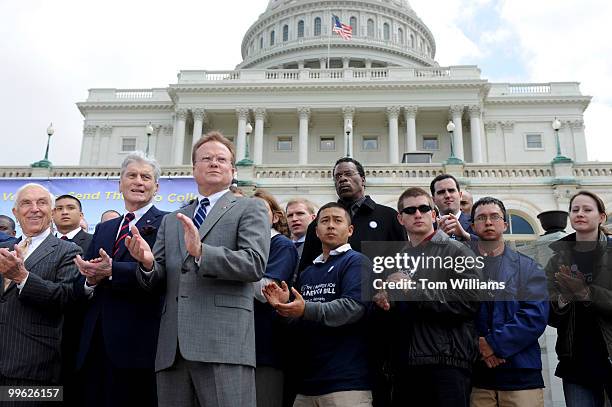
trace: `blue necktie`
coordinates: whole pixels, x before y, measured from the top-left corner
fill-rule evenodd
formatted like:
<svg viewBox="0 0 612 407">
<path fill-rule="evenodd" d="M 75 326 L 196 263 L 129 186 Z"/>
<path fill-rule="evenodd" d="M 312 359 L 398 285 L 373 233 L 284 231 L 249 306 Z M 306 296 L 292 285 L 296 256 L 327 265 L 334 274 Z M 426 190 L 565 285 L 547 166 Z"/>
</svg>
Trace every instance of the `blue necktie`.
<svg viewBox="0 0 612 407">
<path fill-rule="evenodd" d="M 210 202 L 208 198 L 203 198 L 200 202 L 200 203 L 196 212 L 193 218 L 193 222 L 197 229 L 199 230 L 200 227 L 204 221 L 206 217 L 207 212 L 205 207 L 209 206 Z"/>
</svg>

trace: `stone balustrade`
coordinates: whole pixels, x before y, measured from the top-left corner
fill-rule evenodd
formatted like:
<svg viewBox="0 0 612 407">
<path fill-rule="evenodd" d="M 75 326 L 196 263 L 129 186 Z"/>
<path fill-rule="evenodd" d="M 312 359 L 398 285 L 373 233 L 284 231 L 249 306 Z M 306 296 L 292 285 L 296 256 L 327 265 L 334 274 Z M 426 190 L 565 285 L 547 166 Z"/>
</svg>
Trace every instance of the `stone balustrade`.
<svg viewBox="0 0 612 407">
<path fill-rule="evenodd" d="M 554 164 L 507 164 L 503 165 L 466 163 L 462 165 L 450 166 L 440 163 L 430 163 L 428 164 L 374 164 L 365 166 L 366 176 L 370 181 L 396 182 L 401 183 L 408 182 L 413 179 L 418 182 L 433 178 L 440 173 L 449 172 L 469 182 L 521 182 L 525 181 L 550 182 L 556 175 Z M 323 181 L 328 184 L 332 179 L 331 165 L 263 165 L 248 167 L 239 167 L 239 178 L 250 179 L 256 182 L 292 182 L 298 180 L 306 183 Z M 120 172 L 118 167 L 55 166 L 50 169 L 25 167 L 0 167 L 0 178 L 52 178 L 59 177 L 112 178 L 119 177 Z M 572 163 L 570 172 L 576 180 L 586 180 L 612 176 L 612 163 L 602 162 L 593 163 Z M 188 177 L 192 175 L 192 166 L 184 166 L 162 167 L 162 177 Z"/>
</svg>

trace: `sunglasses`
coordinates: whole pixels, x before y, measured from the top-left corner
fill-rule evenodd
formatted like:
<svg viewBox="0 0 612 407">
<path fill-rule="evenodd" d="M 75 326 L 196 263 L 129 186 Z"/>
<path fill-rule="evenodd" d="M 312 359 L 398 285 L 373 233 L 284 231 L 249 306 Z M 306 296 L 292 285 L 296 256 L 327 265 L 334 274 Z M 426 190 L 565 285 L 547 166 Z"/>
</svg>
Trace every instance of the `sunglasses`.
<svg viewBox="0 0 612 407">
<path fill-rule="evenodd" d="M 417 209 L 421 214 L 426 213 L 431 211 L 432 207 L 429 205 L 422 205 L 418 206 L 414 206 L 408 207 L 403 208 L 401 212 L 405 214 L 412 215 L 416 214 Z"/>
</svg>

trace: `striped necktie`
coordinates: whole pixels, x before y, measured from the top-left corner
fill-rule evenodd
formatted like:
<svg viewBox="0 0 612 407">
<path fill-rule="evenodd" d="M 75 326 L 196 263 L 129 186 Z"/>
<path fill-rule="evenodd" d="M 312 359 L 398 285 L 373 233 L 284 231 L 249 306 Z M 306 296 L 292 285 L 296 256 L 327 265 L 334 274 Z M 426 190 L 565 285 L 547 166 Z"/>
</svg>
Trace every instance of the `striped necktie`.
<svg viewBox="0 0 612 407">
<path fill-rule="evenodd" d="M 206 218 L 207 212 L 206 207 L 210 205 L 210 202 L 208 198 L 204 198 L 201 200 L 195 215 L 194 213 L 193 222 L 194 224 L 198 230 L 203 223 Z"/>
<path fill-rule="evenodd" d="M 136 218 L 134 214 L 130 212 L 125 215 L 117 238 L 115 243 L 113 247 L 113 252 L 112 256 L 116 255 L 122 243 L 129 234 L 129 223 Z"/>
</svg>

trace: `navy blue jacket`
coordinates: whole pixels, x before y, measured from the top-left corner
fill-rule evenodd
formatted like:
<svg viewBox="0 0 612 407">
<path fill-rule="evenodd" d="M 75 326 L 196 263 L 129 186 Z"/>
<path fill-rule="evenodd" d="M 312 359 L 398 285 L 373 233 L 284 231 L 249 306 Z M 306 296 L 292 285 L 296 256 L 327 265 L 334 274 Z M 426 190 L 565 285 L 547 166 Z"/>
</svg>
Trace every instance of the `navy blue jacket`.
<svg viewBox="0 0 612 407">
<path fill-rule="evenodd" d="M 148 293 L 141 288 L 136 279 L 138 264 L 123 243 L 112 261 L 112 280 L 107 279 L 98 284 L 92 296 L 89 300 L 82 331 L 77 359 L 77 369 L 82 367 L 90 347 L 97 324 L 99 324 L 106 353 L 116 367 L 123 368 L 153 368 L 156 350 L 162 300 L 159 296 Z M 99 258 L 99 249 L 103 248 L 110 256 L 123 216 L 97 225 L 85 259 Z M 157 232 L 163 218 L 168 213 L 158 210 L 154 205 L 136 224 L 142 236 L 152 248 L 155 242 Z M 75 292 L 83 296 L 85 279 L 82 275 L 75 283 Z"/>
<path fill-rule="evenodd" d="M 495 369 L 542 369 L 541 356 L 538 340 L 546 328 L 549 310 L 546 278 L 542 269 L 534 260 L 513 250 L 506 246 L 502 256 L 501 264 L 498 270 L 484 270 L 485 277 L 497 281 L 504 281 L 506 286 L 505 290 L 496 294 L 492 302 L 482 304 L 477 317 L 476 325 L 479 336 L 483 336 L 492 348 L 496 356 L 503 358 L 506 362 Z"/>
</svg>

